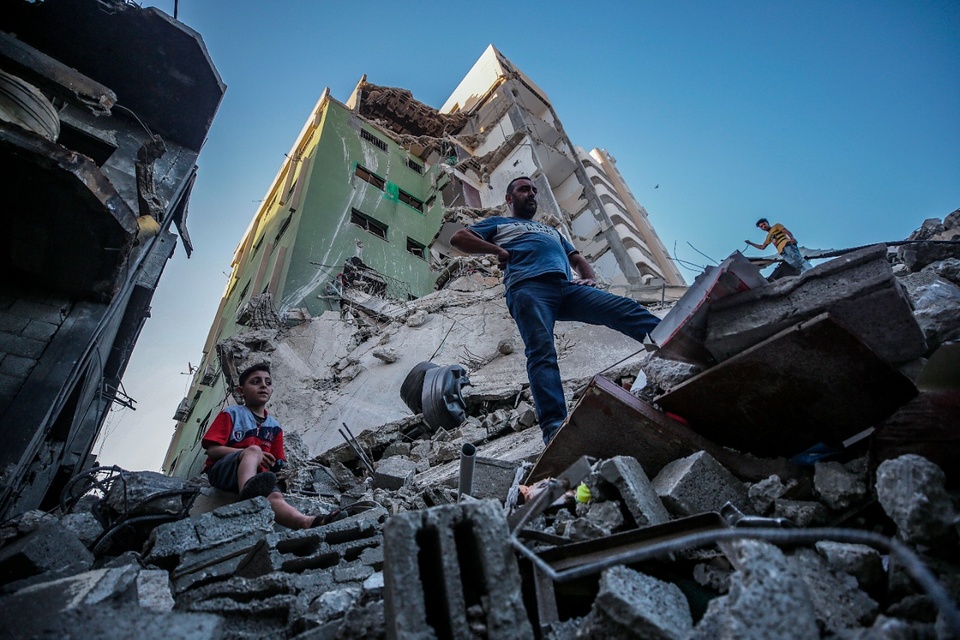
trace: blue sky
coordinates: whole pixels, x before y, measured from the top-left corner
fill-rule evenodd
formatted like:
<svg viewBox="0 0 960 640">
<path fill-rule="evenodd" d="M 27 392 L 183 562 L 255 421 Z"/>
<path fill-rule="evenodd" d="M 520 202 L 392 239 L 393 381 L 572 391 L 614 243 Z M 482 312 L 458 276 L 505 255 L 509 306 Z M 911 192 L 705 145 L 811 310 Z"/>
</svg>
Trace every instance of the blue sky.
<svg viewBox="0 0 960 640">
<path fill-rule="evenodd" d="M 228 89 L 199 160 L 199 177 L 190 203 L 189 225 L 196 252 L 188 261 L 180 248 L 164 273 L 147 322 L 124 379 L 125 390 L 137 401 L 137 411 L 119 410 L 108 419 L 100 460 L 130 469 L 158 469 L 174 429 L 173 414 L 190 381 L 188 362 L 196 364 L 229 273 L 234 249 L 324 86 L 343 102 L 364 73 L 375 84 L 408 88 L 421 101 L 438 108 L 491 42 L 548 94 L 573 143 L 609 150 L 670 252 L 699 265 L 745 248 L 744 239 L 763 240 L 753 221 L 762 216 L 784 223 L 807 248 L 839 248 L 902 239 L 929 217 L 942 218 L 960 206 L 960 5 L 957 1 L 771 1 L 478 3 L 179 0 L 179 19 L 200 33 Z M 174 0 L 143 2 L 173 15 Z M 696 273 L 680 268 L 689 283 Z"/>
</svg>

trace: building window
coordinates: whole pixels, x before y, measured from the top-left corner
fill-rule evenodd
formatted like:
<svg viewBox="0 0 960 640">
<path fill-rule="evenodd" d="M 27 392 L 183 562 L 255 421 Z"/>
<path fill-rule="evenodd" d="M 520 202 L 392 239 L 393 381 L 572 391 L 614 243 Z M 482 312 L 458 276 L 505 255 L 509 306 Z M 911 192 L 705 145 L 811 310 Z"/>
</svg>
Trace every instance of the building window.
<svg viewBox="0 0 960 640">
<path fill-rule="evenodd" d="M 399 201 L 421 212 L 421 214 L 424 210 L 424 203 L 410 194 L 400 189 L 398 193 L 398 197 Z"/>
<path fill-rule="evenodd" d="M 200 442 L 202 438 L 205 434 L 212 414 L 212 410 L 206 414 L 206 415 L 200 423 L 201 423 L 198 429 L 195 444 Z"/>
<path fill-rule="evenodd" d="M 352 209 L 350 222 L 379 237 L 385 241 L 387 238 L 387 226 L 375 220 L 355 209 Z"/>
<path fill-rule="evenodd" d="M 263 242 L 265 236 L 261 235 L 254 246 L 253 250 L 253 254 L 257 254 L 256 253 L 260 248 Z"/>
<path fill-rule="evenodd" d="M 408 167 L 417 173 L 417 174 L 422 175 L 424 170 L 423 166 L 418 163 L 412 159 L 408 158 L 406 163 Z"/>
<path fill-rule="evenodd" d="M 293 214 L 289 214 L 281 225 L 275 237 L 274 243 L 276 243 L 283 235 L 292 221 Z"/>
<path fill-rule="evenodd" d="M 388 150 L 387 143 L 381 139 L 364 129 L 361 129 L 360 134 L 361 138 L 371 143 L 378 148 L 385 152 Z"/>
<path fill-rule="evenodd" d="M 239 309 L 239 307 L 249 290 L 251 282 L 249 280 L 240 293 L 238 299 L 237 305 Z"/>
<path fill-rule="evenodd" d="M 355 174 L 356 176 L 383 191 L 386 183 L 384 179 L 370 171 L 357 163 L 355 170 Z"/>
<path fill-rule="evenodd" d="M 410 253 L 417 257 L 426 260 L 426 255 L 425 246 L 419 243 L 408 237 L 407 239 L 406 250 Z"/>
</svg>

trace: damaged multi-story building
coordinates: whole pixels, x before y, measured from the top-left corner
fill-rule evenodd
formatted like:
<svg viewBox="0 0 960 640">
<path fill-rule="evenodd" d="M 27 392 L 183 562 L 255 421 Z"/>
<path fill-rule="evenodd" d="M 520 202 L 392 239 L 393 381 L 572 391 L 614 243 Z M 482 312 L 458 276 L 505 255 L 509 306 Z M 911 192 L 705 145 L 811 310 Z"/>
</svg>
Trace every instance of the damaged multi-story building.
<svg viewBox="0 0 960 640">
<path fill-rule="evenodd" d="M 540 219 L 558 229 L 590 261 L 609 290 L 647 302 L 676 301 L 687 287 L 649 220 L 646 210 L 637 202 L 608 152 L 597 148 L 589 152 L 571 143 L 547 95 L 491 45 L 439 110 L 419 102 L 405 89 L 377 86 L 362 78 L 345 104 L 323 91 L 236 251 L 230 280 L 203 348 L 203 359 L 188 394 L 176 411 L 177 428 L 163 465 L 166 472 L 185 477 L 196 475 L 205 457 L 198 441 L 235 386 L 234 356 L 223 342 L 257 328 L 284 328 L 328 313 L 351 320 L 349 307 L 362 306 L 369 317 L 390 318 L 392 306 L 430 294 L 464 271 L 485 270 L 482 261 L 463 261 L 447 243 L 454 231 L 500 209 L 508 181 L 523 174 L 532 178 L 539 190 Z M 333 383 L 321 372 L 313 372 L 318 391 Z M 339 424 L 320 421 L 307 429 L 335 431 Z M 326 340 L 355 339 L 330 330 Z M 378 424 L 399 417 L 386 411 Z M 395 407 L 405 412 L 397 397 L 389 398 Z M 306 438 L 315 446 L 324 438 Z"/>
<path fill-rule="evenodd" d="M 186 227 L 188 198 L 197 175 L 196 161 L 225 89 L 199 34 L 160 11 L 121 0 L 10 0 L 0 13 L 0 157 L 4 166 L 5 238 L 1 260 L 6 276 L 0 288 L 0 427 L 6 440 L 0 460 L 0 516 L 56 505 L 65 482 L 94 463 L 91 448 L 113 402 L 130 405 L 120 381 L 149 310 L 153 293 L 177 243 L 176 227 L 188 256 L 192 248 Z"/>
</svg>

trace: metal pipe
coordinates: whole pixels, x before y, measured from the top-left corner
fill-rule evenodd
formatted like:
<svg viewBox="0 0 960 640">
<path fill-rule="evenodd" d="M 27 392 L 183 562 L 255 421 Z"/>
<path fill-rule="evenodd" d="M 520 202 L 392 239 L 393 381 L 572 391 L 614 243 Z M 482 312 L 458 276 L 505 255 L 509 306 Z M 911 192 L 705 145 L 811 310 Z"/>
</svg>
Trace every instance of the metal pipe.
<svg viewBox="0 0 960 640">
<path fill-rule="evenodd" d="M 476 447 L 470 443 L 464 443 L 461 450 L 459 478 L 458 495 L 458 503 L 464 494 L 468 495 L 472 494 L 473 484 L 473 477 L 476 459 Z"/>
</svg>

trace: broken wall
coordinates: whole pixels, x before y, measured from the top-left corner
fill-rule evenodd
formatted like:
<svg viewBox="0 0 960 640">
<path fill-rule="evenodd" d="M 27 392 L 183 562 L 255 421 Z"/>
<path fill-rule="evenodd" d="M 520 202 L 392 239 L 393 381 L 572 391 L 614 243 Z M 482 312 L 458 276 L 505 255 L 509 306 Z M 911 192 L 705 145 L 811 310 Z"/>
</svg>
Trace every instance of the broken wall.
<svg viewBox="0 0 960 640">
<path fill-rule="evenodd" d="M 15 109 L 8 100 L 0 107 L 0 153 L 6 172 L 7 232 L 0 262 L 11 277 L 0 289 L 0 425 L 9 439 L 0 459 L 0 515 L 55 503 L 63 484 L 92 463 L 91 447 L 113 401 L 132 403 L 118 388 L 165 263 L 173 254 L 177 237 L 169 230 L 175 224 L 188 252 L 192 249 L 186 230 L 187 204 L 196 175 L 195 159 L 225 89 L 198 35 L 159 11 L 118 2 L 93 3 L 76 0 L 53 0 L 43 3 L 7 2 L 0 23 L 0 62 L 8 82 L 52 120 L 46 128 L 10 116 Z M 157 53 L 166 47 L 179 53 L 171 58 Z M 123 95 L 123 106 L 116 104 L 116 95 Z"/>
</svg>

